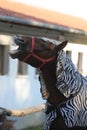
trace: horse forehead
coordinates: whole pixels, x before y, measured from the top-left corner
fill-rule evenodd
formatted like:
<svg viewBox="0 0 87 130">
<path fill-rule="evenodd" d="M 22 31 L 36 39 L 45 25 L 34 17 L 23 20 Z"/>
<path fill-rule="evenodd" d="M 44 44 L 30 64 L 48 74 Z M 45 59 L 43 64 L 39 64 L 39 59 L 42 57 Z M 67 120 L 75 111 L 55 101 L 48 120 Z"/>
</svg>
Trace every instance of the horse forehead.
<svg viewBox="0 0 87 130">
<path fill-rule="evenodd" d="M 58 45 L 60 43 L 56 40 L 43 37 L 41 39 L 47 42 L 48 41 L 54 44 L 54 45 Z"/>
</svg>

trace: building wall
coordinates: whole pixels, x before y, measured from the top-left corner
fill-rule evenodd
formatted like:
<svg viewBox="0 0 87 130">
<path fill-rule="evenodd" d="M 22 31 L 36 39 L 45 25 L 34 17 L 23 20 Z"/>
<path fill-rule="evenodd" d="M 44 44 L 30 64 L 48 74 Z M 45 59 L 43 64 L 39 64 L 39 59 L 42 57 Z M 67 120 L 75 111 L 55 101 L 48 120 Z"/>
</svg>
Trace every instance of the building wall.
<svg viewBox="0 0 87 130">
<path fill-rule="evenodd" d="M 63 50 L 68 51 L 71 53 L 71 58 L 73 63 L 74 63 L 76 67 L 82 75 L 86 76 L 87 74 L 87 64 L 86 60 L 87 54 L 87 45 L 84 45 L 72 43 L 68 43 L 68 44 L 65 48 L 65 49 Z"/>
<path fill-rule="evenodd" d="M 0 76 L 0 91 L 1 89 L 0 98 L 0 107 L 4 107 L 12 109 L 21 109 L 25 108 L 39 105 L 43 103 L 44 102 L 41 97 L 40 90 L 40 85 L 38 80 L 38 76 L 35 73 L 35 69 L 32 67 L 28 65 L 26 67 L 26 63 L 25 65 L 22 65 L 22 67 L 27 69 L 27 71 L 25 71 L 25 73 L 21 71 L 21 75 L 19 72 L 20 72 L 18 69 L 19 61 L 16 59 L 14 60 L 10 57 L 8 52 L 9 50 L 14 48 L 14 46 L 12 46 L 13 42 L 12 37 L 10 36 L 1 36 L 0 39 L 6 39 L 4 40 L 6 41 L 2 40 L 1 45 L 3 45 L 5 47 L 9 46 L 9 49 L 5 51 L 4 49 L 3 52 L 5 54 L 0 56 L 4 58 L 1 58 L 0 61 L 0 65 L 2 64 Z M 4 62 L 5 56 L 7 56 L 8 54 L 8 58 L 7 63 Z M 8 71 L 3 72 L 4 69 L 7 69 Z"/>
</svg>

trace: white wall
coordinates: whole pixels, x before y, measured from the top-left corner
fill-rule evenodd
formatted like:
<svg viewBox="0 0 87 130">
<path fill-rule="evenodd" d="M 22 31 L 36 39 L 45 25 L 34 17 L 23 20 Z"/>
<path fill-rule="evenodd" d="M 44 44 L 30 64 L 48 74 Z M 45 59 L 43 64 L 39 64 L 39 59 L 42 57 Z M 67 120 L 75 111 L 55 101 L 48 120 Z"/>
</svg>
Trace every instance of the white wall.
<svg viewBox="0 0 87 130">
<path fill-rule="evenodd" d="M 68 43 L 64 50 L 66 50 L 64 51 L 68 50 L 72 52 L 72 60 L 76 67 L 77 65 L 78 58 L 78 54 L 79 52 L 83 53 L 82 67 L 82 73 L 83 75 L 87 75 L 87 45 L 84 45 L 72 43 Z"/>
<path fill-rule="evenodd" d="M 0 75 L 0 93 L 1 91 L 0 96 L 0 107 L 3 107 L 11 109 L 21 109 L 25 108 L 39 105 L 43 103 L 44 101 L 41 96 L 40 91 L 40 85 L 38 79 L 39 78 L 35 76 L 35 69 L 33 67 L 29 66 L 28 67 L 28 75 L 24 76 L 18 76 L 17 72 L 18 66 L 18 61 L 16 58 L 15 60 L 13 59 L 9 56 L 9 73 L 6 75 Z M 13 39 L 8 38 L 7 36 L 1 36 L 0 39 L 2 38 L 5 39 L 5 42 L 7 42 L 6 45 L 9 44 L 11 44 L 12 40 Z M 6 39 L 10 39 L 11 40 L 8 40 L 6 41 Z"/>
</svg>

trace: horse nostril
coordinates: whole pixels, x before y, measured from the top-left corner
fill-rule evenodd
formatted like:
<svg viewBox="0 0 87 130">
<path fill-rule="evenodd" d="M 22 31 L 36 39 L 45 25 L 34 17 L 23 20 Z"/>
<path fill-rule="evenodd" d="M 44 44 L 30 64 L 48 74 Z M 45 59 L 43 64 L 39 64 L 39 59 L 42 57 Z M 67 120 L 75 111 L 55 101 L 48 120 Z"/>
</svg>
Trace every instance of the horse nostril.
<svg viewBox="0 0 87 130">
<path fill-rule="evenodd" d="M 20 41 L 23 42 L 24 42 L 24 40 L 19 38 Z"/>
<path fill-rule="evenodd" d="M 24 43 L 24 41 L 21 36 L 18 36 L 17 38 L 23 45 Z"/>
<path fill-rule="evenodd" d="M 13 41 L 18 45 L 24 45 L 24 40 L 19 36 L 14 36 Z"/>
</svg>

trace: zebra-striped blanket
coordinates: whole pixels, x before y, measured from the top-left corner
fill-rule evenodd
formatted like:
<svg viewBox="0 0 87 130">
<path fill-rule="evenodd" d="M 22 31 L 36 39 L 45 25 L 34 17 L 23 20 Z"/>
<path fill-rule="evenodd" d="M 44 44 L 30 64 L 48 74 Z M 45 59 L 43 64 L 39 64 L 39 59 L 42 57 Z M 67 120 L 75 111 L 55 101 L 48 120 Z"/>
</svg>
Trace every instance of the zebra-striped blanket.
<svg viewBox="0 0 87 130">
<path fill-rule="evenodd" d="M 87 126 L 87 78 L 82 76 L 75 67 L 70 58 L 65 53 L 62 49 L 59 53 L 58 51 L 57 63 L 56 70 L 57 82 L 56 87 L 65 95 L 63 96 L 69 97 L 72 93 L 73 97 L 73 98 L 65 103 L 64 104 L 60 109 L 62 116 L 64 119 L 66 126 L 70 127 L 79 126 Z M 47 115 L 47 118 L 46 123 L 44 129 L 45 130 L 49 130 L 50 124 L 57 116 L 57 114 L 55 110 L 53 111 Z"/>
<path fill-rule="evenodd" d="M 65 106 L 64 106 L 60 108 L 62 115 L 64 118 L 65 122 L 68 127 L 79 126 L 87 126 L 87 78 L 82 76 L 77 70 L 71 60 L 65 53 L 66 52 L 63 51 L 59 52 L 57 60 L 57 67 L 56 71 L 57 79 L 57 85 L 56 85 L 59 90 L 67 97 L 69 97 L 72 93 L 74 96 L 75 97 L 65 103 Z"/>
</svg>

